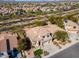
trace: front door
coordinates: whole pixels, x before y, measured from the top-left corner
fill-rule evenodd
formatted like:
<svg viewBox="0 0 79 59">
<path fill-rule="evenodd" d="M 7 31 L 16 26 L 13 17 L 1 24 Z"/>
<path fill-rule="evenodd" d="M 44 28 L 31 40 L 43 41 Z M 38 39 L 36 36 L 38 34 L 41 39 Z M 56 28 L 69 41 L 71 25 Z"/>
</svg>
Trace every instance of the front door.
<svg viewBox="0 0 79 59">
<path fill-rule="evenodd" d="M 7 51 L 10 51 L 10 42 L 8 38 L 6 41 Z"/>
</svg>

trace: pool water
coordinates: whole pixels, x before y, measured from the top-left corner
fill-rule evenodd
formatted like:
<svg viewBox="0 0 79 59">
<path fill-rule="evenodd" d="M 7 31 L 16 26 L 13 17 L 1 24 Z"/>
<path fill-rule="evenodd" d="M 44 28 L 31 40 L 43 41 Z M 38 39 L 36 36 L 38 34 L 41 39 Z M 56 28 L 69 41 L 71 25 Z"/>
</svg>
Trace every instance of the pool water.
<svg viewBox="0 0 79 59">
<path fill-rule="evenodd" d="M 9 58 L 16 58 L 19 53 L 19 51 L 17 50 L 11 50 L 9 51 L 8 52 Z"/>
</svg>

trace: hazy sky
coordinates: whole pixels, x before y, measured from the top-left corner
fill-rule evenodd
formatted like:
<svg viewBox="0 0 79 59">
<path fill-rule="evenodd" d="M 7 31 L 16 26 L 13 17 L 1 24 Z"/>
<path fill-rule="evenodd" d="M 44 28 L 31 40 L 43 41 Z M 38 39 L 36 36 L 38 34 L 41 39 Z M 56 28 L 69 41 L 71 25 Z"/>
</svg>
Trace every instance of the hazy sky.
<svg viewBox="0 0 79 59">
<path fill-rule="evenodd" d="M 79 0 L 14 0 L 17 1 L 79 1 Z M 15 1 L 13 0 L 3 0 L 6 1 Z M 0 0 L 0 1 L 4 1 L 2 0 Z"/>
<path fill-rule="evenodd" d="M 60 1 L 58 0 L 15 0 L 18 1 Z"/>
</svg>

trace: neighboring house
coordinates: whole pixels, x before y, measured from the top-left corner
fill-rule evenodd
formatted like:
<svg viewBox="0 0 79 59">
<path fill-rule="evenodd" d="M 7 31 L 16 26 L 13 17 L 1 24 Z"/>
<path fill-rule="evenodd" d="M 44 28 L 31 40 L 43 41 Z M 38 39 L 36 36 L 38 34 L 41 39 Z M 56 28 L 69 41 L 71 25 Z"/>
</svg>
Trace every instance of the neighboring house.
<svg viewBox="0 0 79 59">
<path fill-rule="evenodd" d="M 27 35 L 27 37 L 29 37 L 32 42 L 32 43 L 34 46 L 38 46 L 44 44 L 46 42 L 48 42 L 53 39 L 53 34 L 58 30 L 64 30 L 55 25 L 46 25 L 48 26 L 43 26 L 31 28 L 26 28 L 24 29 Z"/>
<path fill-rule="evenodd" d="M 70 39 L 70 40 L 74 40 L 79 39 L 78 33 L 79 31 L 79 25 L 74 22 L 73 22 L 69 20 L 65 20 L 65 22 L 64 23 L 66 32 L 68 32 Z"/>
<path fill-rule="evenodd" d="M 0 52 L 6 52 L 7 53 L 9 51 L 13 50 L 13 48 L 17 48 L 18 46 L 17 39 L 17 35 L 11 32 L 1 32 L 0 35 Z"/>
<path fill-rule="evenodd" d="M 79 30 L 79 25 L 78 24 L 74 22 L 69 20 L 65 20 L 64 22 L 65 28 L 66 31 L 72 33 L 77 33 Z"/>
<path fill-rule="evenodd" d="M 57 11 L 58 9 L 57 10 L 58 6 L 55 6 L 53 9 L 53 11 Z"/>
<path fill-rule="evenodd" d="M 63 10 L 65 10 L 66 11 L 71 9 L 71 6 L 63 6 Z"/>
</svg>

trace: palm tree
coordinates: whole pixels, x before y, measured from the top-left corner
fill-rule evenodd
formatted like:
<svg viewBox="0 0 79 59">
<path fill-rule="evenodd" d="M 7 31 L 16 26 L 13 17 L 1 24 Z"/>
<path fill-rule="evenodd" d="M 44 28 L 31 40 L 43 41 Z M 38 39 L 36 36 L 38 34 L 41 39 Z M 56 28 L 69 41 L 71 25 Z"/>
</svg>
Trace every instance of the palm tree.
<svg viewBox="0 0 79 59">
<path fill-rule="evenodd" d="M 24 39 L 20 39 L 19 41 L 19 45 L 18 48 L 21 53 L 22 57 L 26 57 L 25 52 L 26 51 L 30 50 L 31 48 L 31 42 L 29 38 L 28 37 Z M 24 54 L 25 55 L 22 54 L 23 52 Z"/>
<path fill-rule="evenodd" d="M 18 43 L 18 49 L 21 53 L 22 57 L 26 57 L 25 52 L 26 51 L 30 50 L 32 45 L 32 44 L 29 38 L 27 37 L 26 36 L 25 32 L 21 30 L 22 31 L 20 31 L 17 33 L 19 38 Z"/>
</svg>

